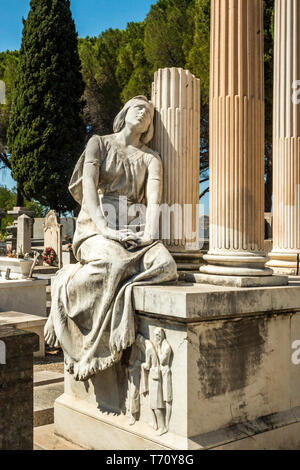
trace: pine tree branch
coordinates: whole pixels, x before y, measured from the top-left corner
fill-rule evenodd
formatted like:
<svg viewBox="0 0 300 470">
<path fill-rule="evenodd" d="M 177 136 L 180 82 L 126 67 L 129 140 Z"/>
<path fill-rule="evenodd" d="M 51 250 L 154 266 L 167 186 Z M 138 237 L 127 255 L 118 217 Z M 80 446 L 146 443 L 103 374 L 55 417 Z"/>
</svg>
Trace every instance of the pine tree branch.
<svg viewBox="0 0 300 470">
<path fill-rule="evenodd" d="M 200 179 L 200 184 L 204 183 L 205 182 L 209 181 L 209 177 L 207 177 L 205 178 L 201 180 Z"/>
<path fill-rule="evenodd" d="M 205 194 L 209 192 L 209 187 L 205 189 L 200 195 L 199 199 L 201 199 Z"/>
<path fill-rule="evenodd" d="M 0 159 L 3 164 L 8 168 L 11 169 L 11 164 L 8 157 L 6 153 L 1 151 L 0 154 Z"/>
</svg>

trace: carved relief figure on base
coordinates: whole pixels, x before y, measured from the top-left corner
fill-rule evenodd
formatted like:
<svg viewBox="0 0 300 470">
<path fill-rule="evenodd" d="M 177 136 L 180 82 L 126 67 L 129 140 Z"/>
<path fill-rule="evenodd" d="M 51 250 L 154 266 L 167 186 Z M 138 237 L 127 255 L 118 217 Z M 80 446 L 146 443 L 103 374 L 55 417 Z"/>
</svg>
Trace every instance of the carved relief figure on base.
<svg viewBox="0 0 300 470">
<path fill-rule="evenodd" d="M 138 96 L 127 102 L 114 121 L 114 134 L 102 137 L 95 135 L 89 141 L 85 151 L 76 165 L 69 188 L 73 197 L 81 206 L 73 241 L 73 250 L 78 264 L 65 266 L 58 272 L 53 283 L 51 312 L 45 328 L 45 340 L 52 346 L 60 344 L 64 352 L 66 368 L 78 380 L 83 381 L 120 360 L 123 351 L 135 342 L 134 310 L 132 303 L 132 290 L 135 285 L 158 284 L 177 279 L 176 263 L 161 242 L 153 240 L 157 232 L 158 216 L 156 208 L 160 202 L 162 186 L 162 167 L 159 155 L 146 146 L 153 136 L 153 105 L 146 97 Z M 146 204 L 146 217 L 144 230 L 137 233 L 130 229 L 130 222 L 137 216 L 130 214 L 130 207 L 142 203 Z M 128 224 L 123 226 L 120 211 L 120 198 L 127 198 Z M 105 214 L 105 207 L 114 208 L 116 216 L 116 226 L 111 226 Z"/>
<path fill-rule="evenodd" d="M 138 334 L 135 342 L 132 347 L 129 360 L 128 373 L 128 388 L 129 386 L 128 395 L 128 413 L 130 417 L 129 425 L 134 425 L 136 421 L 138 412 L 140 411 L 140 398 L 141 366 L 144 360 L 145 356 L 145 338 L 140 334 Z"/>
<path fill-rule="evenodd" d="M 170 346 L 165 337 L 165 331 L 161 328 L 156 328 L 154 332 L 155 344 L 148 340 L 146 342 L 146 361 L 142 365 L 142 372 L 144 375 L 143 381 L 144 385 L 142 392 L 149 392 L 149 405 L 152 412 L 152 426 L 159 436 L 168 432 L 172 408 L 172 386 L 170 364 L 170 360 L 172 351 Z M 146 374 L 148 371 L 148 377 Z"/>
<path fill-rule="evenodd" d="M 173 393 L 172 390 L 172 381 L 170 363 L 172 351 L 171 347 L 166 339 L 165 332 L 162 328 L 156 328 L 154 332 L 155 343 L 157 355 L 159 360 L 161 374 L 162 386 L 162 394 L 163 400 L 165 407 L 165 428 L 168 432 L 172 408 Z"/>
</svg>

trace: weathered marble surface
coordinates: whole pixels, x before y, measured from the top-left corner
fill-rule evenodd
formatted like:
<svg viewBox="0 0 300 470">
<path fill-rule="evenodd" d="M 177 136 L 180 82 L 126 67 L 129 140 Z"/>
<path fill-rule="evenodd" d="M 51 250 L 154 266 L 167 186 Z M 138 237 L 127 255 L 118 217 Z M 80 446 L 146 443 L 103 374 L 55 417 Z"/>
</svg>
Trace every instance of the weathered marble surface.
<svg viewBox="0 0 300 470">
<path fill-rule="evenodd" d="M 121 448 L 145 448 L 145 439 L 149 450 L 159 445 L 166 448 L 185 449 L 196 449 L 217 447 L 246 437 L 246 428 L 252 435 L 276 429 L 284 436 L 288 426 L 300 422 L 300 397 L 299 392 L 300 366 L 292 363 L 292 344 L 300 338 L 300 284 L 296 283 L 287 287 L 249 288 L 244 289 L 194 285 L 162 286 L 143 286 L 134 288 L 134 301 L 138 333 L 154 342 L 156 327 L 163 328 L 172 352 L 170 367 L 172 375 L 172 410 L 169 427 L 169 432 L 160 436 L 151 426 L 151 410 L 149 406 L 149 396 L 140 393 L 140 411 L 134 424 L 130 426 L 130 414 L 126 405 L 129 389 L 126 368 L 130 360 L 124 356 L 123 362 L 83 383 L 76 382 L 70 374 L 66 374 L 65 394 L 57 400 L 55 407 L 55 424 L 57 433 L 85 447 L 92 448 L 109 448 L 109 432 L 119 440 Z M 282 446 L 286 444 L 282 436 Z"/>
<path fill-rule="evenodd" d="M 7 281 L 0 277 L 0 311 L 15 311 L 43 317 L 46 317 L 46 287 L 49 281 L 40 279 L 32 280 L 11 280 Z"/>
<path fill-rule="evenodd" d="M 73 241 L 73 250 L 78 263 L 66 266 L 58 272 L 52 286 L 52 302 L 50 315 L 45 328 L 45 339 L 49 345 L 61 345 L 68 371 L 78 380 L 83 381 L 112 366 L 120 360 L 123 351 L 135 342 L 136 328 L 132 303 L 132 289 L 137 284 L 157 284 L 177 280 L 177 268 L 172 256 L 157 238 L 159 218 L 157 210 L 161 198 L 162 180 L 162 167 L 159 155 L 146 146 L 153 136 L 153 105 L 146 97 L 138 96 L 127 102 L 115 119 L 113 135 L 92 137 L 76 166 L 69 187 L 71 194 L 81 206 Z M 131 225 L 137 217 L 137 210 L 143 203 L 145 210 L 144 221 Z M 135 230 L 136 224 L 140 230 Z"/>
</svg>

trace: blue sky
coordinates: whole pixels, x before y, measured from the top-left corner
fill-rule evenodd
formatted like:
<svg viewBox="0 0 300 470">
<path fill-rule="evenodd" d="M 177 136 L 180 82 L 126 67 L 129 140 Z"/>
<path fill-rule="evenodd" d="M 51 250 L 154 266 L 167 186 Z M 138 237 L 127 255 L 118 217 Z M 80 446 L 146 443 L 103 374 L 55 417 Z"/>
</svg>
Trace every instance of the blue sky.
<svg viewBox="0 0 300 470">
<path fill-rule="evenodd" d="M 71 0 L 71 9 L 79 37 L 94 36 L 111 27 L 123 29 L 126 28 L 127 23 L 131 21 L 142 21 L 150 10 L 151 5 L 156 3 L 156 0 Z M 19 49 L 21 44 L 22 24 L 22 17 L 26 18 L 29 10 L 29 0 L 0 0 L 0 15 L 1 19 L 0 40 L 0 51 Z"/>
<path fill-rule="evenodd" d="M 128 22 L 133 21 L 143 21 L 150 9 L 151 5 L 156 3 L 156 0 L 71 0 L 71 8 L 76 27 L 79 37 L 96 36 L 110 27 L 115 28 L 125 29 Z M 0 51 L 19 49 L 21 44 L 22 30 L 22 17 L 26 18 L 29 11 L 29 0 L 0 0 L 0 15 L 1 19 L 0 38 Z M 10 172 L 7 171 L 0 174 L 0 185 L 5 185 L 11 189 L 15 185 L 15 181 L 10 177 Z"/>
<path fill-rule="evenodd" d="M 151 5 L 155 4 L 157 0 L 71 0 L 71 8 L 76 27 L 79 37 L 96 36 L 110 27 L 124 29 L 129 21 L 143 21 L 150 9 Z M 0 38 L 0 51 L 19 49 L 21 44 L 22 30 L 22 17 L 26 18 L 29 11 L 29 0 L 0 0 L 0 15 L 1 19 Z M 15 187 L 15 181 L 11 178 L 9 170 L 0 174 L 0 185 L 5 185 L 9 188 Z M 205 207 L 205 213 L 208 213 L 208 194 L 202 201 Z M 206 185 L 202 185 L 201 190 L 205 189 Z"/>
</svg>

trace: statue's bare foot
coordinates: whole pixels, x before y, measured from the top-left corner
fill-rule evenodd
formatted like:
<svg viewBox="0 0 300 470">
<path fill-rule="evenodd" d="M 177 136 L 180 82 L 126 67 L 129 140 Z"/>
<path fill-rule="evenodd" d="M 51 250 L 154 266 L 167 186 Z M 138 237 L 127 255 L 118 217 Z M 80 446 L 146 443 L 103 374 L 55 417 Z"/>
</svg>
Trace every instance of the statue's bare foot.
<svg viewBox="0 0 300 470">
<path fill-rule="evenodd" d="M 168 432 L 168 430 L 164 425 L 163 427 L 158 429 L 157 431 L 157 435 L 160 436 Z"/>
<path fill-rule="evenodd" d="M 156 431 L 158 430 L 158 426 L 156 421 L 157 420 L 153 419 L 152 424 L 153 429 Z"/>
<path fill-rule="evenodd" d="M 47 344 L 51 347 L 59 347 L 59 343 L 57 340 L 57 339 L 54 328 L 53 322 L 50 316 L 47 321 L 44 330 L 44 337 Z"/>
<path fill-rule="evenodd" d="M 135 416 L 132 414 L 130 418 L 129 425 L 131 426 L 135 424 L 136 420 Z"/>
</svg>

